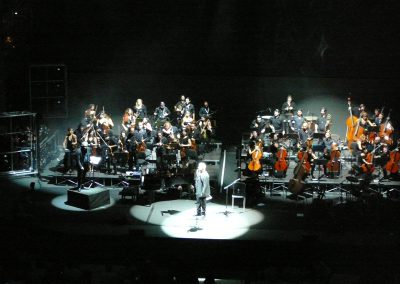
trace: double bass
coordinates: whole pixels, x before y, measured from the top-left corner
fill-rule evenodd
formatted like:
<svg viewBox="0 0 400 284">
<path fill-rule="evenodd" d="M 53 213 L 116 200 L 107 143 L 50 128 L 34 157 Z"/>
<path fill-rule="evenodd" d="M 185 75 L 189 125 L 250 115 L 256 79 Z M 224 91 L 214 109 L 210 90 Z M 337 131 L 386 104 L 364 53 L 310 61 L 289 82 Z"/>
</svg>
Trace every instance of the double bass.
<svg viewBox="0 0 400 284">
<path fill-rule="evenodd" d="M 350 115 L 346 120 L 346 137 L 348 144 L 349 149 L 351 148 L 350 146 L 352 142 L 356 140 L 354 137 L 354 134 L 359 121 L 359 119 L 355 116 L 354 116 L 352 112 L 351 100 L 352 99 L 348 98 L 348 103 L 350 114 Z"/>
<path fill-rule="evenodd" d="M 306 167 L 305 169 L 304 162 L 307 157 L 307 153 L 305 150 L 304 152 L 301 156 L 301 158 L 297 164 L 294 170 L 294 175 L 292 179 L 290 179 L 288 186 L 288 190 L 294 194 L 296 194 L 300 193 L 303 189 L 305 185 L 304 180 L 307 174 Z"/>
<path fill-rule="evenodd" d="M 253 151 L 251 151 L 251 156 L 252 160 L 249 162 L 248 167 L 249 170 L 255 172 L 259 171 L 261 169 L 261 165 L 260 160 L 262 157 L 262 146 L 263 146 L 261 141 L 257 142 Z"/>
</svg>

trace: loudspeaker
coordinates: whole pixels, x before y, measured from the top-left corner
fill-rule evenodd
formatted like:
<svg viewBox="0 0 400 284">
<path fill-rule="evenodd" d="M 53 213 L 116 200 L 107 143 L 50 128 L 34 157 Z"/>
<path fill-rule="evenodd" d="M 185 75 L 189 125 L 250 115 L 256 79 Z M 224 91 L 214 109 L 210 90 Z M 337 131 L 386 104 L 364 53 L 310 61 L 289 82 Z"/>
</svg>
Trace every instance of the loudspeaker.
<svg viewBox="0 0 400 284">
<path fill-rule="evenodd" d="M 87 210 L 98 208 L 98 207 L 110 204 L 110 190 L 102 188 L 94 188 L 92 189 L 84 190 L 79 192 L 72 190 L 68 190 L 67 195 L 67 200 L 65 204 L 75 207 Z"/>
</svg>

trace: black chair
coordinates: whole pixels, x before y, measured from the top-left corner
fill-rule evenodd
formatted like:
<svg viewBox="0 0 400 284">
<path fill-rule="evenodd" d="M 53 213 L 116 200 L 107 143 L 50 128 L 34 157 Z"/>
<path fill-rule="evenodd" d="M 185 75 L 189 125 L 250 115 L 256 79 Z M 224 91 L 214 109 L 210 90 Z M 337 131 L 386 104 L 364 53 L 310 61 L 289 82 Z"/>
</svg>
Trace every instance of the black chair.
<svg viewBox="0 0 400 284">
<path fill-rule="evenodd" d="M 234 207 L 234 201 L 236 198 L 239 199 L 243 199 L 243 212 L 245 211 L 246 197 L 246 183 L 242 182 L 237 182 L 232 185 L 232 210 Z"/>
</svg>

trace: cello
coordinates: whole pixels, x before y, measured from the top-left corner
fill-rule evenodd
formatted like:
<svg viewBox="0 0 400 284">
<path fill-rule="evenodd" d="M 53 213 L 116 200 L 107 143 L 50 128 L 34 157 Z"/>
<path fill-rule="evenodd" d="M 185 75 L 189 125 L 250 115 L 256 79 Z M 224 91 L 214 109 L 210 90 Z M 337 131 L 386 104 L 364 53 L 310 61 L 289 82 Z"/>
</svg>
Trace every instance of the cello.
<svg viewBox="0 0 400 284">
<path fill-rule="evenodd" d="M 382 144 L 381 144 L 372 151 L 366 155 L 365 160 L 361 166 L 362 172 L 367 174 L 371 174 L 374 172 L 375 168 L 374 163 L 373 165 L 374 155 L 375 151 L 382 147 Z"/>
<path fill-rule="evenodd" d="M 332 149 L 330 154 L 330 158 L 327 164 L 326 163 L 326 168 L 329 173 L 335 174 L 339 173 L 340 167 L 340 163 L 339 159 L 341 154 L 336 143 L 333 143 L 332 145 Z"/>
<path fill-rule="evenodd" d="M 248 167 L 249 170 L 255 172 L 260 170 L 261 169 L 261 165 L 260 160 L 262 157 L 262 152 L 261 150 L 262 146 L 262 142 L 260 141 L 256 143 L 254 150 L 253 149 L 250 153 L 252 158 L 252 161 L 249 162 Z"/>
<path fill-rule="evenodd" d="M 277 172 L 286 172 L 287 168 L 288 168 L 287 157 L 287 150 L 282 145 L 276 154 L 277 160 L 275 163 L 274 167 Z"/>
<path fill-rule="evenodd" d="M 397 174 L 399 170 L 400 154 L 398 146 L 397 148 L 391 151 L 390 154 L 390 159 L 387 163 L 385 167 L 386 170 L 391 174 Z"/>
<path fill-rule="evenodd" d="M 348 143 L 348 147 L 350 150 L 351 146 L 350 148 L 351 143 L 355 140 L 354 137 L 354 133 L 357 121 L 357 117 L 353 115 L 352 111 L 351 100 L 352 99 L 348 98 L 348 103 L 350 114 L 350 115 L 346 120 L 346 138 Z"/>
</svg>

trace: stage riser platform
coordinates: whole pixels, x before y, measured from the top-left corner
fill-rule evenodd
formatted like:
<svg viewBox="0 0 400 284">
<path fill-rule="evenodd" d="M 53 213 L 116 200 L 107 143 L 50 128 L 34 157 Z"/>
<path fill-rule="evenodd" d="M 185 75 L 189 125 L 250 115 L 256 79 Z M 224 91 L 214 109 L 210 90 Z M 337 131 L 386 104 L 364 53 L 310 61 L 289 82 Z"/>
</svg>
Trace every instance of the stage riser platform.
<svg viewBox="0 0 400 284">
<path fill-rule="evenodd" d="M 72 190 L 68 190 L 67 195 L 67 199 L 66 203 L 67 205 L 79 208 L 86 210 L 91 210 L 103 206 L 110 204 L 110 190 L 103 188 L 96 188 L 92 189 L 87 189 L 79 191 Z"/>
</svg>

